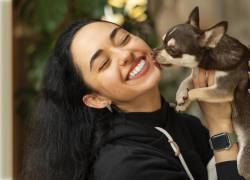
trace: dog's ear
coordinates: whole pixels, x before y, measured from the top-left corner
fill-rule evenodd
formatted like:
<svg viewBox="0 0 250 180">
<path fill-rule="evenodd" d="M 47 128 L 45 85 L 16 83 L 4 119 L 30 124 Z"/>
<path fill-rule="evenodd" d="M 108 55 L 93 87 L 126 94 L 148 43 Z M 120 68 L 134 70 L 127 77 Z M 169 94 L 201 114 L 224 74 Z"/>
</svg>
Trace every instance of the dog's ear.
<svg viewBox="0 0 250 180">
<path fill-rule="evenodd" d="M 226 32 L 227 31 L 228 23 L 225 21 L 223 21 L 208 29 L 203 32 L 203 34 L 200 39 L 200 44 L 202 47 L 206 47 L 215 48 L 218 43 Z"/>
<path fill-rule="evenodd" d="M 197 5 L 192 11 L 189 16 L 189 18 L 187 22 L 189 24 L 197 28 L 199 28 L 199 9 Z"/>
</svg>

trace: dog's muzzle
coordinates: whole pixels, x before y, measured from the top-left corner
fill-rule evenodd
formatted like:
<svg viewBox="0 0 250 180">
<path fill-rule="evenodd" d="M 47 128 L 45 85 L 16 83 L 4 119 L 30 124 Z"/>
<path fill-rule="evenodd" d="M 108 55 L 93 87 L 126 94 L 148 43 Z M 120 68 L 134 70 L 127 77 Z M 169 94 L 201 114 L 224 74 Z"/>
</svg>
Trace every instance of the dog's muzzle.
<svg viewBox="0 0 250 180">
<path fill-rule="evenodd" d="M 166 51 L 165 48 L 165 46 L 163 45 L 159 46 L 161 47 L 154 48 L 152 52 L 152 56 L 157 62 L 158 64 L 159 62 L 160 66 L 171 66 L 173 65 L 169 62 L 167 60 L 164 56 L 161 55 L 162 52 Z"/>
</svg>

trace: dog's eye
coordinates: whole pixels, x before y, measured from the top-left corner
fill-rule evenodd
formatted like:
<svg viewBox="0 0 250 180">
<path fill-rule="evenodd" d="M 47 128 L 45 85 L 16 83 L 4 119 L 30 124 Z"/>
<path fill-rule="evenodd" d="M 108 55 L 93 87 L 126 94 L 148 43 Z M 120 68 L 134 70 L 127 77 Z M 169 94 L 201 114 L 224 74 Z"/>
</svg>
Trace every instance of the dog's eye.
<svg viewBox="0 0 250 180">
<path fill-rule="evenodd" d="M 173 54 L 174 56 L 175 52 L 175 49 L 173 48 L 169 48 L 168 50 L 171 55 Z"/>
<path fill-rule="evenodd" d="M 169 54 L 173 57 L 180 57 L 181 55 L 180 51 L 174 47 L 169 47 L 166 49 Z"/>
</svg>

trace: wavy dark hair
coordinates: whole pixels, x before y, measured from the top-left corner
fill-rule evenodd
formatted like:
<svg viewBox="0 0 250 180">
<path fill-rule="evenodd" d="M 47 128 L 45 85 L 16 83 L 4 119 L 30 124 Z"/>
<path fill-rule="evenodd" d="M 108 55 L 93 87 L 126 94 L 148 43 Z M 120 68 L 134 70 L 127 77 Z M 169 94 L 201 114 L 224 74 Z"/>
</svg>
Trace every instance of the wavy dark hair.
<svg viewBox="0 0 250 180">
<path fill-rule="evenodd" d="M 82 20 L 74 23 L 65 30 L 59 37 L 52 52 L 46 67 L 42 84 L 41 96 L 33 116 L 30 121 L 29 132 L 27 136 L 25 152 L 22 175 L 22 179 L 27 180 L 75 180 L 82 179 L 86 180 L 91 178 L 93 162 L 98 155 L 99 150 L 105 143 L 104 135 L 109 131 L 114 114 L 105 109 L 96 109 L 87 107 L 82 101 L 82 97 L 86 94 L 94 91 L 88 86 L 84 82 L 77 67 L 73 62 L 70 50 L 71 43 L 77 31 L 84 26 L 88 24 L 99 20 Z"/>
</svg>

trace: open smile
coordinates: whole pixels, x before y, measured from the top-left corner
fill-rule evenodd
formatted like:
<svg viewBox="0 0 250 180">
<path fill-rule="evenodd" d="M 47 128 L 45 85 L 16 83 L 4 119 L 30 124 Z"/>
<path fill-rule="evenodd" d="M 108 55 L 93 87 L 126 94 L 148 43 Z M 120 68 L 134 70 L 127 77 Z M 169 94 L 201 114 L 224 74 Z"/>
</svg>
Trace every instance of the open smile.
<svg viewBox="0 0 250 180">
<path fill-rule="evenodd" d="M 132 80 L 137 79 L 144 75 L 147 71 L 149 67 L 149 63 L 146 59 L 146 56 L 142 56 L 138 57 L 135 61 L 135 62 L 131 67 L 128 73 L 126 80 Z"/>
</svg>

